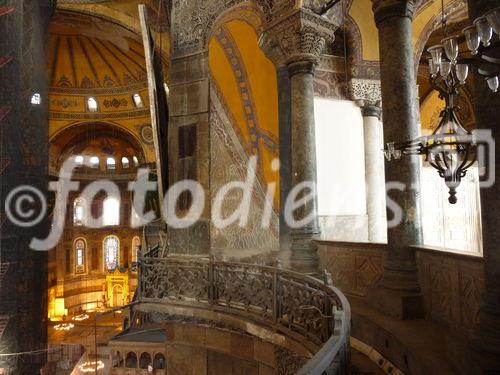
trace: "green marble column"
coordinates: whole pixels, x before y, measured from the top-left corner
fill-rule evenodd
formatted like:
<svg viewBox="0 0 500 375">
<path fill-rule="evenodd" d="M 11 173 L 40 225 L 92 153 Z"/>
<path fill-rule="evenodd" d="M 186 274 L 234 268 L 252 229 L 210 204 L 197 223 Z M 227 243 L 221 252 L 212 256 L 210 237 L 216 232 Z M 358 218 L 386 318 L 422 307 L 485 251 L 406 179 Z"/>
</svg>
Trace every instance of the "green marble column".
<svg viewBox="0 0 500 375">
<path fill-rule="evenodd" d="M 315 62 L 306 60 L 289 64 L 288 69 L 291 81 L 291 133 L 292 145 L 291 149 L 292 161 L 292 188 L 303 182 L 317 182 L 316 164 L 316 151 L 314 105 L 314 76 Z M 292 265 L 295 269 L 313 271 L 318 268 L 318 259 L 317 248 L 312 238 L 320 233 L 318 221 L 317 199 L 312 199 L 307 201 L 294 212 L 294 218 L 298 221 L 310 216 L 313 220 L 308 224 L 299 228 L 292 229 L 290 233 L 291 259 Z M 299 200 L 303 194 L 298 196 Z"/>
<path fill-rule="evenodd" d="M 423 303 L 419 285 L 414 251 L 410 246 L 422 244 L 421 214 L 419 205 L 420 187 L 419 172 L 420 168 L 418 155 L 387 163 L 385 169 L 387 183 L 401 183 L 402 189 L 392 189 L 388 196 L 402 209 L 402 219 L 399 225 L 388 229 L 388 254 L 381 281 L 370 293 L 369 297 L 376 307 L 388 314 L 401 319 L 419 317 L 423 316 Z M 416 90 L 415 67 L 413 59 L 412 34 L 413 0 L 403 1 L 383 0 L 374 2 L 373 8 L 379 35 L 381 88 L 384 118 L 384 141 L 407 141 L 419 136 L 419 127 L 415 103 Z M 394 216 L 393 210 L 387 210 L 388 221 Z"/>
</svg>

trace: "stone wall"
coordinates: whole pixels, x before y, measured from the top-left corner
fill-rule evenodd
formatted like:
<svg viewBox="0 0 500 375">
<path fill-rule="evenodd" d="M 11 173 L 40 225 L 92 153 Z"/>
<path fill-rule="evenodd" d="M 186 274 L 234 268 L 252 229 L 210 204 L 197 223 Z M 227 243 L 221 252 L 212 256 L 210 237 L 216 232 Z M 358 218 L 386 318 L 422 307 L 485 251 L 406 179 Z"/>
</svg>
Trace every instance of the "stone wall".
<svg viewBox="0 0 500 375">
<path fill-rule="evenodd" d="M 454 330 L 471 336 L 473 327 L 477 324 L 479 315 L 480 299 L 484 289 L 483 258 L 417 247 L 416 251 L 419 279 L 425 304 L 425 317 Z M 384 261 L 387 255 L 387 245 L 366 243 L 356 243 L 325 241 L 318 241 L 321 267 L 332 274 L 333 284 L 338 287 L 346 294 L 357 297 L 366 297 L 369 289 L 377 283 L 382 274 Z"/>
</svg>

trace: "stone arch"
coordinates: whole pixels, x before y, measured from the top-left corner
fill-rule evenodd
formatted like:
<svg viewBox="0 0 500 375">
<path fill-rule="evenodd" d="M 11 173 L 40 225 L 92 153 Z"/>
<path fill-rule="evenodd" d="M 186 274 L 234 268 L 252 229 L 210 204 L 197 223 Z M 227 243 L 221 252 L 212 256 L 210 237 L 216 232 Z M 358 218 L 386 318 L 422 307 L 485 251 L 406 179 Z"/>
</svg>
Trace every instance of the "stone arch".
<svg viewBox="0 0 500 375">
<path fill-rule="evenodd" d="M 434 31 L 440 27 L 441 18 L 441 14 L 439 13 L 433 15 L 431 19 L 429 19 L 424 27 L 417 40 L 414 47 L 414 60 L 417 65 L 424 51 L 425 46 L 429 38 Z M 444 9 L 446 19 L 447 18 L 458 19 L 467 18 L 467 8 L 466 3 L 462 0 L 454 0 L 447 4 Z M 431 1 L 424 5 L 427 7 L 434 1 Z"/>
<path fill-rule="evenodd" d="M 208 44 L 217 29 L 221 26 L 233 20 L 240 20 L 250 25 L 255 31 L 258 37 L 262 36 L 265 20 L 265 16 L 260 8 L 255 5 L 255 2 L 251 1 L 247 1 L 227 8 L 214 19 L 212 23 L 208 24 L 205 32 L 204 45 L 208 49 Z"/>
</svg>

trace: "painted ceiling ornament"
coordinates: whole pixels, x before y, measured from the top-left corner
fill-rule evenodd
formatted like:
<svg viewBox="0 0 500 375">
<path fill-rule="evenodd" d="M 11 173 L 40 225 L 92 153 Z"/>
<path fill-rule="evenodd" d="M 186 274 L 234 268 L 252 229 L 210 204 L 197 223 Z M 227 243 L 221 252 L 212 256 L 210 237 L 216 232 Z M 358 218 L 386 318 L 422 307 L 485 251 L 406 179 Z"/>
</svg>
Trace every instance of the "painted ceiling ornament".
<svg viewBox="0 0 500 375">
<path fill-rule="evenodd" d="M 153 132 L 152 128 L 150 124 L 145 124 L 140 127 L 140 131 L 141 137 L 144 142 L 148 144 L 152 144 L 153 142 Z"/>
</svg>

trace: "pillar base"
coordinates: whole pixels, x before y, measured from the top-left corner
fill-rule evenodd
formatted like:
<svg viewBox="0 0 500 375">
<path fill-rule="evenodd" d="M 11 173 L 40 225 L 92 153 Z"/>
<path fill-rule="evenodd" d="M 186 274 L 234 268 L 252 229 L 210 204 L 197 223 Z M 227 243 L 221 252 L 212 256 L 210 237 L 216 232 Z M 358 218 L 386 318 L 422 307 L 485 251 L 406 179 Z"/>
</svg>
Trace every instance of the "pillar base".
<svg viewBox="0 0 500 375">
<path fill-rule="evenodd" d="M 290 235 L 291 241 L 290 247 L 291 251 L 290 262 L 292 269 L 298 272 L 305 273 L 317 273 L 319 268 L 319 261 L 318 248 L 314 241 L 314 236 L 318 235 L 320 232 L 319 228 L 315 227 L 307 227 L 292 230 Z"/>
<path fill-rule="evenodd" d="M 424 300 L 419 287 L 417 271 L 415 265 L 402 266 L 400 265 L 396 266 L 388 263 L 385 267 L 383 276 L 377 285 L 369 290 L 367 296 L 369 303 L 375 308 L 389 316 L 403 320 L 424 318 Z"/>
</svg>

